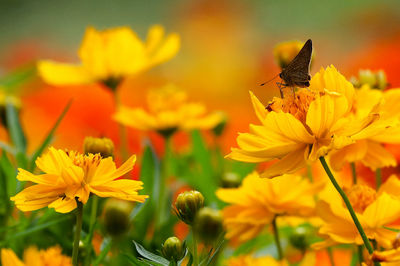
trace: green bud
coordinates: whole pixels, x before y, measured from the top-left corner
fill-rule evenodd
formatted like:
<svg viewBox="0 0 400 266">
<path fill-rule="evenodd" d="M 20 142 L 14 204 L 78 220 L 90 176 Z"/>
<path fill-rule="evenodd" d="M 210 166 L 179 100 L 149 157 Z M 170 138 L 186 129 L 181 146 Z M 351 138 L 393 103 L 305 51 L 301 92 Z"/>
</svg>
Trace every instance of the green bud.
<svg viewBox="0 0 400 266">
<path fill-rule="evenodd" d="M 185 248 L 186 250 L 185 244 L 181 244 L 183 243 L 176 237 L 169 237 L 164 243 L 162 246 L 161 251 L 163 257 L 170 261 L 174 261 L 176 262 L 182 260 L 185 255 Z"/>
<path fill-rule="evenodd" d="M 385 90 L 388 85 L 386 75 L 384 71 L 382 70 L 376 71 L 374 72 L 368 69 L 369 70 L 360 70 L 358 79 L 354 77 L 353 76 L 350 80 L 353 84 L 355 87 L 359 88 L 363 86 L 364 85 L 368 85 L 372 88 L 374 89 Z"/>
<path fill-rule="evenodd" d="M 223 219 L 220 211 L 207 207 L 203 207 L 198 213 L 195 220 L 194 225 L 194 231 L 197 236 L 203 243 L 208 244 L 213 244 L 219 237 L 224 230 L 223 227 Z"/>
<path fill-rule="evenodd" d="M 132 203 L 125 201 L 111 198 L 107 200 L 104 209 L 104 225 L 106 232 L 112 236 L 117 237 L 125 233 L 129 230 L 130 224 L 129 218 L 132 208 Z"/>
<path fill-rule="evenodd" d="M 302 226 L 298 226 L 300 227 L 295 228 L 293 233 L 290 235 L 289 240 L 292 246 L 299 250 L 303 251 L 307 250 L 310 244 L 309 240 L 310 238 L 310 230 L 306 227 Z"/>
<path fill-rule="evenodd" d="M 114 145 L 111 139 L 107 138 L 102 138 L 86 137 L 84 140 L 84 153 L 87 154 L 91 153 L 94 154 L 98 154 L 98 153 L 104 158 L 106 158 L 114 155 Z"/>
<path fill-rule="evenodd" d="M 215 136 L 221 136 L 223 133 L 226 127 L 227 121 L 228 120 L 226 114 L 220 112 L 221 120 L 212 130 Z"/>
<path fill-rule="evenodd" d="M 175 210 L 176 214 L 178 217 L 180 219 L 184 222 L 189 225 L 192 225 L 196 215 L 199 209 L 201 209 L 204 205 L 204 198 L 202 194 L 200 192 L 196 191 L 186 191 L 184 192 L 179 194 L 176 200 L 175 205 Z"/>
<path fill-rule="evenodd" d="M 239 187 L 241 183 L 241 179 L 239 175 L 236 173 L 230 172 L 226 172 L 228 173 L 224 173 L 221 180 L 221 187 L 226 188 L 235 188 Z"/>
</svg>

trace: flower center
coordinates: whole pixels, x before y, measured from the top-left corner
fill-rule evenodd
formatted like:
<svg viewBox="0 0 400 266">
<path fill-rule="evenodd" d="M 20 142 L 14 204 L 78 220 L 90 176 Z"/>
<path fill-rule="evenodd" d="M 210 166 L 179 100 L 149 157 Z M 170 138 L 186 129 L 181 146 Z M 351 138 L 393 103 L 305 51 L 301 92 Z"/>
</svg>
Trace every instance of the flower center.
<svg viewBox="0 0 400 266">
<path fill-rule="evenodd" d="M 267 107 L 267 111 L 273 111 L 278 112 L 280 111 L 291 114 L 305 125 L 307 112 L 310 104 L 315 98 L 315 92 L 308 89 L 301 89 L 293 95 L 288 95 L 283 98 L 274 97 Z"/>
<path fill-rule="evenodd" d="M 72 152 L 67 152 L 67 154 L 71 159 L 73 162 L 73 164 L 83 169 L 84 173 L 84 177 L 83 182 L 84 183 L 92 176 L 97 167 L 100 163 L 102 158 L 100 154 L 92 154 L 84 155 L 76 152 L 70 151 Z"/>
<path fill-rule="evenodd" d="M 345 191 L 353 207 L 356 212 L 361 213 L 371 204 L 375 201 L 377 197 L 376 192 L 375 190 L 368 186 L 364 185 L 354 185 L 349 189 L 345 189 Z"/>
</svg>

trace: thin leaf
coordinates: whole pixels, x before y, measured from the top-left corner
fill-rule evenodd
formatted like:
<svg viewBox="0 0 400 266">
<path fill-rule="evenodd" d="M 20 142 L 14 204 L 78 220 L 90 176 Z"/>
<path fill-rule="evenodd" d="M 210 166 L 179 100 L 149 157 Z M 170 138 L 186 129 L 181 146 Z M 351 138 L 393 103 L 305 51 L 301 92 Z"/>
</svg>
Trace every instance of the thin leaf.
<svg viewBox="0 0 400 266">
<path fill-rule="evenodd" d="M 192 266 L 193 262 L 193 256 L 191 252 L 189 252 L 189 260 L 187 266 Z"/>
<path fill-rule="evenodd" d="M 70 217 L 68 216 L 63 216 L 58 219 L 52 220 L 48 222 L 42 224 L 36 225 L 25 230 L 21 232 L 19 232 L 11 236 L 10 239 L 14 240 L 21 237 L 31 234 L 38 231 L 42 230 L 51 226 L 59 223 L 66 220 L 70 219 Z"/>
<path fill-rule="evenodd" d="M 0 86 L 4 87 L 7 92 L 12 92 L 21 85 L 30 79 L 35 76 L 36 70 L 36 66 L 33 62 L 29 64 L 19 68 L 11 73 L 5 76 L 0 79 Z"/>
<path fill-rule="evenodd" d="M 112 242 L 110 238 L 105 238 L 102 243 L 100 248 L 101 252 L 100 253 L 96 259 L 93 263 L 92 265 L 95 266 L 99 265 L 104 259 L 108 253 L 110 251 Z"/>
<path fill-rule="evenodd" d="M 385 226 L 383 226 L 383 228 L 394 232 L 400 233 L 400 229 L 393 228 Z"/>
<path fill-rule="evenodd" d="M 30 163 L 30 171 L 33 171 L 35 167 L 35 162 L 37 158 L 38 157 L 43 153 L 44 149 L 48 146 L 52 139 L 55 132 L 63 119 L 68 111 L 72 103 L 71 99 L 64 108 L 62 112 L 58 118 L 50 131 L 41 144 L 36 150 L 33 154 Z"/>
<path fill-rule="evenodd" d="M 17 153 L 25 153 L 26 149 L 26 145 L 27 145 L 25 136 L 22 129 L 19 118 L 18 111 L 14 105 L 12 103 L 9 98 L 6 98 L 6 122 L 10 137 L 12 141 L 12 142 L 16 148 Z"/>
<path fill-rule="evenodd" d="M 133 240 L 133 242 L 135 245 L 137 251 L 141 256 L 150 260 L 153 262 L 155 262 L 165 266 L 167 266 L 169 265 L 169 261 L 162 257 L 152 253 L 153 252 L 148 251 L 142 246 L 140 244 Z"/>
</svg>

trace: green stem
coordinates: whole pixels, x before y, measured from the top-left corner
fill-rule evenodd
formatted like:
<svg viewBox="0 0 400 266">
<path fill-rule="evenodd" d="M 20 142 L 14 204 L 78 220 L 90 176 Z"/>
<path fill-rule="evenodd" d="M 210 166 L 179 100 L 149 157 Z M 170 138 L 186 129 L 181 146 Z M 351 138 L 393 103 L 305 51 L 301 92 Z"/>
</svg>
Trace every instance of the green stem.
<svg viewBox="0 0 400 266">
<path fill-rule="evenodd" d="M 97 196 L 93 195 L 92 196 L 92 202 L 90 218 L 89 230 L 89 234 L 87 235 L 86 244 L 86 253 L 85 265 L 89 265 L 91 264 L 92 252 L 93 247 L 92 246 L 92 242 L 91 244 L 93 237 L 95 224 L 97 216 L 98 200 L 99 200 Z"/>
<path fill-rule="evenodd" d="M 198 259 L 197 244 L 197 240 L 196 236 L 195 231 L 192 226 L 192 231 L 193 247 L 193 266 L 198 266 Z"/>
<path fill-rule="evenodd" d="M 376 171 L 375 175 L 376 177 L 376 189 L 378 190 L 382 183 L 382 172 L 381 168 L 377 168 Z"/>
<path fill-rule="evenodd" d="M 273 232 L 275 243 L 277 250 L 278 256 L 278 260 L 282 260 L 283 258 L 283 254 L 281 245 L 279 235 L 278 229 L 277 225 L 276 220 L 277 217 L 275 216 L 272 221 L 272 226 Z"/>
<path fill-rule="evenodd" d="M 77 204 L 76 225 L 74 237 L 73 247 L 72 258 L 72 263 L 74 266 L 78 266 L 78 253 L 79 249 L 80 235 L 82 227 L 83 205 L 84 204 L 77 199 L 76 200 Z"/>
<path fill-rule="evenodd" d="M 335 266 L 334 258 L 333 254 L 332 247 L 328 247 L 330 248 L 327 248 L 328 255 L 330 262 L 331 266 Z"/>
<path fill-rule="evenodd" d="M 362 245 L 358 245 L 357 247 L 358 249 L 358 253 L 357 251 L 359 258 L 359 265 L 362 265 L 363 259 L 364 261 L 363 256 L 363 247 Z"/>
<path fill-rule="evenodd" d="M 350 164 L 352 173 L 353 181 L 353 185 L 357 184 L 357 179 L 356 166 L 354 162 L 353 162 L 351 163 Z"/>
<path fill-rule="evenodd" d="M 350 214 L 357 229 L 363 240 L 365 246 L 369 253 L 369 254 L 373 254 L 373 249 L 361 225 L 354 211 L 350 202 L 345 193 L 338 183 L 337 182 L 328 166 L 324 157 L 319 157 L 320 161 L 330 180 L 342 198 Z"/>
</svg>

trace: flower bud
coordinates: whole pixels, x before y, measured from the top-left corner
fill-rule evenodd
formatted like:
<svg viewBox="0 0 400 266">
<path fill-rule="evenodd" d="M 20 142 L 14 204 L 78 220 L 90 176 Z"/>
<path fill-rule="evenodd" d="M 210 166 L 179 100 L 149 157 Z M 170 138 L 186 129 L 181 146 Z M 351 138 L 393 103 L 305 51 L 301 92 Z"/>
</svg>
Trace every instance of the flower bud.
<svg viewBox="0 0 400 266">
<path fill-rule="evenodd" d="M 304 44 L 303 42 L 299 41 L 288 41 L 286 42 L 282 42 L 275 46 L 274 50 L 273 51 L 274 57 L 276 62 L 280 67 L 282 69 L 286 68 L 288 64 L 292 61 L 299 52 L 303 46 Z"/>
<path fill-rule="evenodd" d="M 164 243 L 162 246 L 161 251 L 163 257 L 170 261 L 175 261 L 175 262 L 179 261 L 184 257 L 185 253 L 185 244 L 181 244 L 183 243 L 176 237 L 169 237 Z"/>
<path fill-rule="evenodd" d="M 363 86 L 364 85 L 368 85 L 372 88 L 374 89 L 385 90 L 388 85 L 386 75 L 384 71 L 383 70 L 375 71 L 375 72 L 368 69 L 366 70 L 360 70 L 358 79 L 354 77 L 351 80 L 351 81 L 355 87 L 359 88 Z"/>
<path fill-rule="evenodd" d="M 226 188 L 235 188 L 239 187 L 241 183 L 241 179 L 239 175 L 237 173 L 231 172 L 226 172 L 228 173 L 224 173 L 221 180 L 221 187 Z"/>
<path fill-rule="evenodd" d="M 289 239 L 292 246 L 296 247 L 295 248 L 300 250 L 303 251 L 307 250 L 310 244 L 309 240 L 310 238 L 310 230 L 307 228 L 303 226 L 298 226 L 300 227 L 295 228 L 293 233 L 291 234 Z"/>
<path fill-rule="evenodd" d="M 199 209 L 201 209 L 204 205 L 204 198 L 202 194 L 200 192 L 196 191 L 186 191 L 184 192 L 179 194 L 176 200 L 175 205 L 175 210 L 176 214 L 178 217 L 180 219 L 184 222 L 189 225 L 192 225 L 196 215 Z"/>
<path fill-rule="evenodd" d="M 198 213 L 195 219 L 194 224 L 194 231 L 198 238 L 205 244 L 211 244 L 217 240 L 223 231 L 223 219 L 220 211 L 207 207 L 203 207 Z"/>
<path fill-rule="evenodd" d="M 13 105 L 17 110 L 18 111 L 20 110 L 21 106 L 21 101 L 16 97 L 9 95 L 5 94 L 4 92 L 0 91 L 0 114 L 1 124 L 6 128 L 8 127 L 6 119 L 6 105 L 9 104 Z"/>
<path fill-rule="evenodd" d="M 107 158 L 108 157 L 113 156 L 114 150 L 114 146 L 113 141 L 107 138 L 102 138 L 86 137 L 84 140 L 84 153 L 86 154 L 90 153 L 94 154 L 98 154 L 99 153 L 103 158 Z"/>
<path fill-rule="evenodd" d="M 108 234 L 115 237 L 119 236 L 125 233 L 129 230 L 130 222 L 129 218 L 132 208 L 132 203 L 125 201 L 111 198 L 107 200 L 104 209 L 104 227 Z"/>
<path fill-rule="evenodd" d="M 220 121 L 212 130 L 215 136 L 220 136 L 222 135 L 224 131 L 228 120 L 226 114 L 222 112 L 218 112 L 218 114 L 220 117 Z"/>
</svg>

